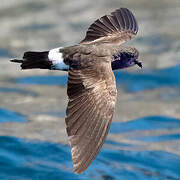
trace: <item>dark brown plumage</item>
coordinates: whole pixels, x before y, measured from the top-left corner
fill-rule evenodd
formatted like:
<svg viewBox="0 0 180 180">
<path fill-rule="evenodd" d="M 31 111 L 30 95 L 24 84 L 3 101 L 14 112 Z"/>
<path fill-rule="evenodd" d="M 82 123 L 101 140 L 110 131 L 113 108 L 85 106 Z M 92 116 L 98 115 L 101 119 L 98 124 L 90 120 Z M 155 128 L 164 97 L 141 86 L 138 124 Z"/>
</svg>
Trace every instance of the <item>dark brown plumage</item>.
<svg viewBox="0 0 180 180">
<path fill-rule="evenodd" d="M 124 68 L 132 66 L 136 64 L 141 67 L 143 67 L 141 63 L 137 61 L 139 54 L 135 48 L 123 46 L 121 44 L 133 38 L 137 34 L 138 26 L 135 18 L 131 12 L 125 8 L 120 8 L 108 15 L 106 15 L 95 21 L 89 28 L 84 39 L 77 45 L 56 50 L 43 52 L 26 52 L 24 55 L 23 60 L 12 60 L 12 62 L 22 63 L 21 64 L 22 69 L 43 68 L 49 69 L 64 70 L 68 70 L 68 87 L 67 92 L 69 100 L 66 112 L 66 116 L 65 120 L 71 148 L 73 164 L 75 173 L 82 173 L 90 164 L 94 159 L 100 150 L 104 142 L 107 135 L 114 112 L 117 95 L 116 89 L 115 78 L 112 70 Z M 61 63 L 65 63 L 65 68 L 61 66 Z"/>
<path fill-rule="evenodd" d="M 127 9 L 125 8 L 120 8 L 110 14 L 112 15 L 106 15 L 95 21 L 89 28 L 86 34 L 86 35 L 85 39 L 80 42 L 84 44 L 89 43 L 100 42 L 100 43 L 104 42 L 111 43 L 109 42 L 121 44 L 126 41 L 133 38 L 137 33 L 138 29 L 138 26 L 135 18 L 131 12 Z"/>
<path fill-rule="evenodd" d="M 89 165 L 96 156 L 104 142 L 104 140 L 108 132 L 114 111 L 115 104 L 116 100 L 116 88 L 114 76 L 111 67 L 110 60 L 109 63 L 102 63 L 97 67 L 93 66 L 83 70 L 70 70 L 68 76 L 68 91 L 69 101 L 66 113 L 67 113 L 66 122 L 67 127 L 67 131 L 72 149 L 72 157 L 74 166 L 74 170 L 76 173 L 80 173 L 84 171 Z"/>
</svg>

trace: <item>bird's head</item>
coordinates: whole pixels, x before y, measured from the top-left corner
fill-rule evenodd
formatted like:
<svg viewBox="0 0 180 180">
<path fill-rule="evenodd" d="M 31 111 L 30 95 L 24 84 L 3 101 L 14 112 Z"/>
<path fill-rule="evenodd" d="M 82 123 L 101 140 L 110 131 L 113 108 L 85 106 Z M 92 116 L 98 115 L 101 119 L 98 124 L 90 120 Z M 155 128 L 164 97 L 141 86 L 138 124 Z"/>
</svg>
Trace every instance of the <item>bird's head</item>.
<svg viewBox="0 0 180 180">
<path fill-rule="evenodd" d="M 141 69 L 142 67 L 142 63 L 138 61 L 139 52 L 134 48 L 130 48 L 132 49 L 126 49 L 126 50 L 114 55 L 113 56 L 114 60 L 112 62 L 112 68 L 113 70 L 125 68 L 130 67 L 136 65 L 138 65 Z"/>
</svg>

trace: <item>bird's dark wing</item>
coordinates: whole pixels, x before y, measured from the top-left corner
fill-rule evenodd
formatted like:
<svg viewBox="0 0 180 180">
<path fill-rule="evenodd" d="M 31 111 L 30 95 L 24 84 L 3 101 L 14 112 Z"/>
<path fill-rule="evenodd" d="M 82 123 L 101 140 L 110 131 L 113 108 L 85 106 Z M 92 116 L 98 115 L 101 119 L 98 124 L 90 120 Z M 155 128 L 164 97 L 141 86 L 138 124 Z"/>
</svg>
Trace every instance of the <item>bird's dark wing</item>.
<svg viewBox="0 0 180 180">
<path fill-rule="evenodd" d="M 134 16 L 131 11 L 126 8 L 120 8 L 113 12 L 109 15 L 106 15 L 95 21 L 89 28 L 86 34 L 86 35 L 85 39 L 80 42 L 83 44 L 87 44 L 100 42 L 111 43 L 116 43 L 120 45 L 121 44 L 131 39 L 136 35 L 138 31 L 138 27 L 137 22 Z"/>
<path fill-rule="evenodd" d="M 73 164 L 74 172 L 79 174 L 83 172 L 90 164 L 94 159 L 100 150 L 103 144 L 109 129 L 111 121 L 113 116 L 115 105 L 117 93 L 116 87 L 115 80 L 111 67 L 111 62 L 105 62 L 95 67 L 89 67 L 81 70 L 77 70 L 70 69 L 68 76 L 68 89 L 67 91 L 69 98 L 68 106 L 66 112 L 66 119 L 67 133 L 70 141 Z"/>
</svg>

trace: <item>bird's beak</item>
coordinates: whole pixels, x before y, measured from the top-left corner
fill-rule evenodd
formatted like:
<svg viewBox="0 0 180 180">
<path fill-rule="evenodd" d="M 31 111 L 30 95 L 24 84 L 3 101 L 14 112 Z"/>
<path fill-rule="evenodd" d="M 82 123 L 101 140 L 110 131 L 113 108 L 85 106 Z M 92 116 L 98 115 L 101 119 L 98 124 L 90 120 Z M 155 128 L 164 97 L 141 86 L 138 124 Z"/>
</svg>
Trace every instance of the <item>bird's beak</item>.
<svg viewBox="0 0 180 180">
<path fill-rule="evenodd" d="M 134 61 L 136 65 L 137 64 L 141 69 L 143 67 L 141 62 L 140 62 L 136 60 Z"/>
</svg>

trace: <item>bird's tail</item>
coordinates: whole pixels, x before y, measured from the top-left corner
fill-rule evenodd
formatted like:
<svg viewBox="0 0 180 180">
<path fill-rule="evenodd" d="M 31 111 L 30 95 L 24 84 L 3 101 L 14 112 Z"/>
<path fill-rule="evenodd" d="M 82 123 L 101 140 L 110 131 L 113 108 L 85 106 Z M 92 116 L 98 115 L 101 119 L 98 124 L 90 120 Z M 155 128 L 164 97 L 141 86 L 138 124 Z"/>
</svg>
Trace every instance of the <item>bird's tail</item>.
<svg viewBox="0 0 180 180">
<path fill-rule="evenodd" d="M 27 51 L 29 52 L 25 52 L 23 58 L 21 59 L 14 59 L 10 60 L 11 62 L 20 63 L 21 63 L 21 68 L 24 69 L 36 69 L 34 68 L 43 69 L 51 69 L 52 65 L 52 61 L 50 61 L 48 57 L 49 51 L 39 52 Z"/>
</svg>

